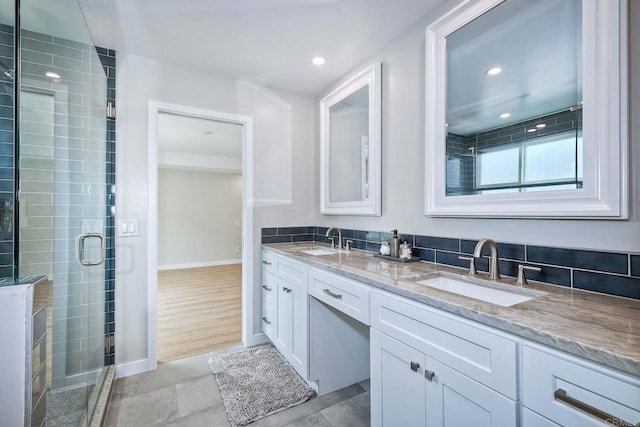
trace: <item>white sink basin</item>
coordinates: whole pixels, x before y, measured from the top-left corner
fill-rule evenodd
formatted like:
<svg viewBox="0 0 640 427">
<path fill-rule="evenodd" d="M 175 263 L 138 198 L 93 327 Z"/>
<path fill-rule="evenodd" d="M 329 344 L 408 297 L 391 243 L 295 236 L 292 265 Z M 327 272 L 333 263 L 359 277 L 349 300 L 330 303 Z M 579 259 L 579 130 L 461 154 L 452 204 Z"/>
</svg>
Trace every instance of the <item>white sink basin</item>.
<svg viewBox="0 0 640 427">
<path fill-rule="evenodd" d="M 437 289 L 453 293 L 480 300 L 505 307 L 509 307 L 514 305 L 534 299 L 536 297 L 475 284 L 466 281 L 458 280 L 444 276 L 439 276 L 434 278 L 418 281 L 417 283 Z"/>
<path fill-rule="evenodd" d="M 339 252 L 335 249 L 325 248 L 312 248 L 314 249 L 301 250 L 300 252 L 311 255 L 316 256 L 331 255 L 336 254 Z"/>
</svg>

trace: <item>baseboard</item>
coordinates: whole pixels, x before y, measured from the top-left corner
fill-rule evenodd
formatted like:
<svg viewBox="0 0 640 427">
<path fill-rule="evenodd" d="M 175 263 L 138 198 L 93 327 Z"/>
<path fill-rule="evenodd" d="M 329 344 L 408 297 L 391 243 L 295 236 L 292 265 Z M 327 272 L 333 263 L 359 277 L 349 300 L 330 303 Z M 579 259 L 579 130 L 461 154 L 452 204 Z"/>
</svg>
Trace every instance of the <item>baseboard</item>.
<svg viewBox="0 0 640 427">
<path fill-rule="evenodd" d="M 157 270 L 167 270 L 184 269 L 204 267 L 219 266 L 224 265 L 241 264 L 243 259 L 232 259 L 230 260 L 208 261 L 203 262 L 187 263 L 181 264 L 159 265 Z"/>
<path fill-rule="evenodd" d="M 141 359 L 136 361 L 120 364 L 116 366 L 116 378 L 120 378 L 129 376 L 149 371 L 148 364 L 148 359 Z"/>
</svg>

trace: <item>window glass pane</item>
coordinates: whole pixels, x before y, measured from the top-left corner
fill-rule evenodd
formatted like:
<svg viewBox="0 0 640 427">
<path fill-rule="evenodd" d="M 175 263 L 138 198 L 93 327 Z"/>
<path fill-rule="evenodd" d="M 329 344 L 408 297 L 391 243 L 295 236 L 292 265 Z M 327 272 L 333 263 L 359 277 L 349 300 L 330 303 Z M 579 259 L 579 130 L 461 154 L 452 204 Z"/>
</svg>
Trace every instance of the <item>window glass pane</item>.
<svg viewBox="0 0 640 427">
<path fill-rule="evenodd" d="M 478 156 L 478 186 L 496 185 L 501 184 L 518 183 L 520 174 L 519 171 L 519 163 L 520 149 L 518 145 L 512 147 L 482 152 Z"/>
<path fill-rule="evenodd" d="M 576 141 L 575 134 L 558 136 L 546 138 L 539 138 L 533 142 L 528 142 L 525 147 L 524 166 L 524 183 L 557 181 L 575 179 L 577 174 L 577 170 L 580 170 L 579 179 L 581 176 L 581 155 L 579 165 L 576 164 L 576 146 L 579 145 L 578 152 L 581 154 L 581 149 L 582 141 L 581 137 Z"/>
</svg>

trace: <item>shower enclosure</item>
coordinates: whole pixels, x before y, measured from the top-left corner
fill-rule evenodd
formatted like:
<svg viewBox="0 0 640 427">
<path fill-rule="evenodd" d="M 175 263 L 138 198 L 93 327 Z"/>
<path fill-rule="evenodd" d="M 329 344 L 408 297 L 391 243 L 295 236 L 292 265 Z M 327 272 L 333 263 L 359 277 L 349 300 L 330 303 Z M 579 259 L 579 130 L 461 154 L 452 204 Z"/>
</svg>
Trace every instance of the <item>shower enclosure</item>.
<svg viewBox="0 0 640 427">
<path fill-rule="evenodd" d="M 0 276 L 5 283 L 43 276 L 45 281 L 34 288 L 34 299 L 46 306 L 46 360 L 33 366 L 34 388 L 45 390 L 42 394 L 33 392 L 32 406 L 46 415 L 44 420 L 32 418 L 31 425 L 91 425 L 95 407 L 104 404 L 103 384 L 112 376 L 114 334 L 113 311 L 114 151 L 113 140 L 107 137 L 115 124 L 107 116 L 108 83 L 101 58 L 93 43 L 77 0 L 0 0 Z"/>
</svg>

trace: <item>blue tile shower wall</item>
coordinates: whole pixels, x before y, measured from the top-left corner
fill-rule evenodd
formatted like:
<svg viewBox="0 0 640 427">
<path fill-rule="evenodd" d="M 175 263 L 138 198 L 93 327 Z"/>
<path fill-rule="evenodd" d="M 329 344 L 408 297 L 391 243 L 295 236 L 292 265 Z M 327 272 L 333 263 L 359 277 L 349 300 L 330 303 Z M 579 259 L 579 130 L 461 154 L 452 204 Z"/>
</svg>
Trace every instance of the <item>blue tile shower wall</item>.
<svg viewBox="0 0 640 427">
<path fill-rule="evenodd" d="M 0 72 L 0 278 L 13 278 L 13 223 L 14 189 L 13 165 L 14 151 L 13 141 L 14 137 L 14 120 L 13 113 L 14 105 L 13 98 L 14 84 L 13 79 Z M 0 62 L 3 68 L 14 70 L 14 54 L 13 27 L 8 25 L 0 24 Z"/>
<path fill-rule="evenodd" d="M 115 118 L 107 118 L 106 129 L 106 199 L 105 203 L 106 209 L 106 221 L 105 230 L 106 248 L 105 271 L 105 335 L 113 335 L 115 331 L 115 213 L 115 196 L 114 192 L 116 167 L 115 162 L 116 140 Z M 96 47 L 97 52 L 107 78 L 107 102 L 116 107 L 116 52 L 112 50 Z M 111 365 L 115 363 L 114 347 L 105 350 L 104 365 Z"/>
<path fill-rule="evenodd" d="M 541 272 L 527 272 L 528 277 L 533 280 L 569 287 L 636 299 L 640 299 L 640 254 L 582 250 L 564 248 L 497 242 L 499 258 L 499 268 L 502 275 L 516 277 L 518 263 L 541 267 Z M 458 256 L 468 256 L 473 253 L 477 240 L 405 234 L 400 234 L 401 239 L 405 240 L 413 246 L 413 253 L 424 261 L 468 269 L 469 261 L 460 260 Z M 309 241 L 328 243 L 325 227 L 304 226 L 300 227 L 262 228 L 262 243 L 275 243 Z M 342 238 L 352 240 L 352 248 L 375 252 L 379 250 L 380 242 L 391 237 L 391 233 L 373 231 L 342 229 Z M 478 271 L 487 272 L 489 249 L 485 247 L 483 251 L 484 258 L 477 260 Z"/>
</svg>

